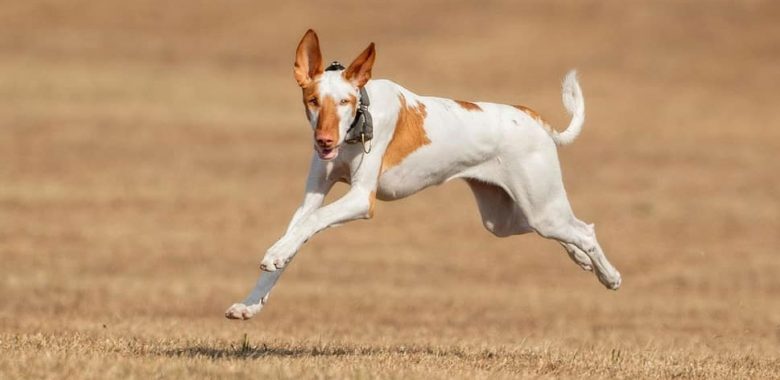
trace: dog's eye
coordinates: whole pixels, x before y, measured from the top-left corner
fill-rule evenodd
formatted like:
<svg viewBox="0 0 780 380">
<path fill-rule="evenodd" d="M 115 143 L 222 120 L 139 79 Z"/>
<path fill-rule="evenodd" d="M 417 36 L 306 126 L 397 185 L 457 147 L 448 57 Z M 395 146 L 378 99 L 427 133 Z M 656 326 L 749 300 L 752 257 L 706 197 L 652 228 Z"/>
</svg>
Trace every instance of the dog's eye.
<svg viewBox="0 0 780 380">
<path fill-rule="evenodd" d="M 350 102 L 349 101 L 348 99 L 343 99 L 341 100 L 340 101 L 340 105 L 346 105 Z"/>
<path fill-rule="evenodd" d="M 318 106 L 318 102 L 317 98 L 312 98 L 308 100 L 308 103 L 313 106 Z"/>
</svg>

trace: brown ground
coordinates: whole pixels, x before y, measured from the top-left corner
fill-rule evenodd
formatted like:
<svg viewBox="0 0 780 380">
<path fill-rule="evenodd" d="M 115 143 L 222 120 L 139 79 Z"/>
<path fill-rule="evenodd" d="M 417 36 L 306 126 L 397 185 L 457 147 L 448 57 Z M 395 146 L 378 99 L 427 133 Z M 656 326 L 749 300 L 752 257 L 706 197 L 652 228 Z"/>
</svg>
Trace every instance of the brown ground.
<svg viewBox="0 0 780 380">
<path fill-rule="evenodd" d="M 475 2 L 470 6 L 448 1 L 274 3 L 262 5 L 255 1 L 5 1 L 0 9 L 0 378 L 278 377 L 556 377 L 659 378 L 682 377 L 764 378 L 780 376 L 780 264 L 779 150 L 780 6 L 775 2 L 652 2 L 621 7 L 623 2 Z M 277 288 L 266 310 L 249 323 L 224 320 L 223 309 L 244 297 L 255 279 L 263 252 L 282 232 L 299 199 L 312 146 L 291 69 L 295 44 L 308 26 L 319 31 L 327 59 L 350 60 L 372 40 L 379 46 L 375 76 L 392 79 L 421 94 L 531 105 L 560 128 L 567 121 L 559 101 L 559 82 L 567 68 L 578 67 L 589 111 L 582 138 L 560 151 L 569 196 L 580 218 L 596 223 L 602 245 L 624 276 L 623 289 L 611 293 L 570 261 L 556 243 L 531 235 L 497 240 L 482 229 L 473 199 L 464 183 L 451 183 L 400 202 L 378 204 L 376 219 L 324 232 L 307 244 Z"/>
</svg>

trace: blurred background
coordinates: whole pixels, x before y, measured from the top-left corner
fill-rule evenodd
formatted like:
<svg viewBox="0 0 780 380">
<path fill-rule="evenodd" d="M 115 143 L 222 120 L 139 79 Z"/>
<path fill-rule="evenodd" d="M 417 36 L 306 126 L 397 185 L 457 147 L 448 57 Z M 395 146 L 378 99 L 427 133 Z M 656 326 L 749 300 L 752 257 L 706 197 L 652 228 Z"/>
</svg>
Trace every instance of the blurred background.
<svg viewBox="0 0 780 380">
<path fill-rule="evenodd" d="M 768 1 L 524 1 L 261 2 L 253 1 L 4 1 L 0 8 L 0 333 L 18 337 L 41 332 L 120 335 L 146 339 L 191 338 L 195 333 L 232 341 L 247 332 L 258 339 L 339 339 L 357 342 L 417 342 L 510 345 L 522 341 L 563 350 L 600 347 L 675 349 L 690 355 L 775 357 L 780 344 L 780 266 L 779 151 L 780 3 Z M 419 94 L 531 106 L 560 130 L 568 121 L 560 102 L 560 81 L 567 69 L 578 68 L 587 106 L 585 128 L 575 144 L 560 149 L 566 187 L 577 216 L 596 225 L 602 247 L 625 279 L 619 292 L 605 291 L 592 274 L 582 272 L 556 243 L 531 235 L 497 239 L 484 230 L 468 186 L 455 181 L 397 202 L 377 204 L 376 218 L 320 233 L 302 249 L 261 314 L 246 324 L 222 320 L 223 309 L 243 298 L 252 285 L 265 250 L 281 235 L 301 197 L 311 151 L 311 139 L 292 72 L 295 46 L 308 27 L 318 31 L 326 60 L 349 62 L 372 41 L 378 45 L 374 77 L 390 79 Z"/>
</svg>

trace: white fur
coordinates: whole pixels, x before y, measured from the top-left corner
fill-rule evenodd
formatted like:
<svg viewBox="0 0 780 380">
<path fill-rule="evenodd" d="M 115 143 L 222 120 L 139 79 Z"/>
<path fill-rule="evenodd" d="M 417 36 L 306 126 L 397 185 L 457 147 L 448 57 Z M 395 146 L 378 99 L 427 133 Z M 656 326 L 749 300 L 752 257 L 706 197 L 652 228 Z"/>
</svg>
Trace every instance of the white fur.
<svg viewBox="0 0 780 380">
<path fill-rule="evenodd" d="M 574 262 L 586 270 L 594 270 L 600 282 L 610 289 L 617 289 L 621 283 L 620 275 L 605 257 L 596 239 L 593 225 L 586 224 L 575 217 L 568 202 L 562 181 L 556 146 L 571 143 L 580 133 L 584 120 L 584 100 L 574 70 L 566 76 L 563 85 L 563 104 L 573 118 L 565 132 L 548 131 L 539 121 L 512 106 L 480 102 L 481 111 L 469 111 L 450 99 L 417 95 L 395 83 L 385 80 L 372 80 L 365 85 L 371 101 L 370 111 L 374 120 L 373 150 L 365 155 L 360 144 L 353 145 L 341 144 L 339 155 L 331 161 L 323 161 L 313 154 L 303 202 L 293 216 L 286 232 L 267 252 L 261 263 L 262 273 L 249 297 L 242 303 L 233 305 L 226 313 L 227 318 L 247 319 L 259 312 L 284 268 L 307 240 L 323 229 L 353 220 L 369 217 L 370 196 L 373 191 L 380 200 L 395 200 L 415 193 L 427 187 L 458 178 L 466 179 L 475 195 L 485 227 L 498 237 L 534 232 L 560 242 Z M 400 108 L 401 94 L 409 106 L 425 105 L 424 130 L 431 143 L 422 146 L 403 159 L 399 164 L 380 174 L 382 158 L 392 138 Z M 359 93 L 336 72 L 324 72 L 319 82 L 321 94 L 338 99 Z M 345 180 L 352 186 L 345 196 L 328 205 L 322 206 L 324 198 L 335 182 Z M 339 128 L 341 143 L 351 122 L 351 114 L 340 108 L 341 124 Z M 313 129 L 316 124 L 317 114 L 310 118 Z"/>
<path fill-rule="evenodd" d="M 576 71 L 572 70 L 565 76 L 562 86 L 562 100 L 565 108 L 572 117 L 569 125 L 565 131 L 561 133 L 553 131 L 552 136 L 553 140 L 559 145 L 566 145 L 572 143 L 580 133 L 585 119 L 585 112 L 584 98 L 581 89 L 577 80 Z"/>
</svg>

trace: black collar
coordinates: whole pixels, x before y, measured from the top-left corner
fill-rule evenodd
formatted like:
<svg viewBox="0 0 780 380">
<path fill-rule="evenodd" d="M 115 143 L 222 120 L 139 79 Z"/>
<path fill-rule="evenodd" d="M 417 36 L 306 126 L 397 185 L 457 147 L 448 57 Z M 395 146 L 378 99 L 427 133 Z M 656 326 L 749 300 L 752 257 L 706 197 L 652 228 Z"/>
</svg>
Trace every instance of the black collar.
<svg viewBox="0 0 780 380">
<path fill-rule="evenodd" d="M 359 88 L 360 93 L 360 97 L 354 120 L 350 127 L 347 131 L 347 135 L 345 141 L 348 144 L 363 143 L 365 152 L 367 153 L 371 150 L 366 148 L 366 143 L 370 141 L 373 137 L 373 120 L 368 108 L 370 104 L 370 101 L 367 92 L 364 87 Z"/>
</svg>

